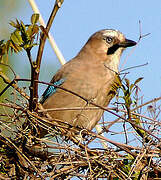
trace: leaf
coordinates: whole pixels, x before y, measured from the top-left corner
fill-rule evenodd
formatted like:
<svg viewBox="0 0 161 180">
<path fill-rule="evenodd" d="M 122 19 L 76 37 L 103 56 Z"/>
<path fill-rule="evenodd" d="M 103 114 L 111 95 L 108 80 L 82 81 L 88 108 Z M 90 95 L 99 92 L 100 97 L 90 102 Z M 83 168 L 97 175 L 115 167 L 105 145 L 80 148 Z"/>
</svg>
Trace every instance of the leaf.
<svg viewBox="0 0 161 180">
<path fill-rule="evenodd" d="M 130 90 L 132 90 L 134 86 L 134 84 L 131 84 L 130 86 Z"/>
<path fill-rule="evenodd" d="M 35 35 L 38 34 L 39 30 L 39 26 L 35 24 L 36 25 L 32 25 L 28 26 L 28 28 L 26 32 L 28 37 L 28 40 L 31 42 L 29 43 L 33 43 L 33 42 L 35 38 Z"/>
<path fill-rule="evenodd" d="M 32 47 L 33 46 L 29 44 L 26 44 L 22 47 L 25 49 L 31 49 Z"/>
<path fill-rule="evenodd" d="M 122 84 L 121 79 L 118 74 L 115 78 L 115 80 L 119 87 L 121 87 Z"/>
<path fill-rule="evenodd" d="M 24 33 L 26 32 L 26 27 L 22 21 L 21 22 L 21 32 L 25 32 Z"/>
<path fill-rule="evenodd" d="M 130 81 L 126 78 L 125 77 L 126 86 L 129 87 L 130 83 Z"/>
<path fill-rule="evenodd" d="M 33 25 L 30 25 L 26 31 L 27 35 L 30 37 L 32 37 Z"/>
<path fill-rule="evenodd" d="M 10 38 L 14 43 L 19 45 L 23 43 L 22 36 L 21 38 L 20 31 L 17 30 L 12 33 Z"/>
<path fill-rule="evenodd" d="M 137 79 L 134 83 L 134 85 L 135 85 L 140 82 L 143 78 L 144 77 L 141 77 Z"/>
<path fill-rule="evenodd" d="M 16 22 L 12 21 L 11 20 L 9 24 L 13 27 L 19 30 L 20 28 L 20 24 L 18 20 L 16 18 Z"/>
<path fill-rule="evenodd" d="M 6 43 L 6 50 L 8 54 L 9 51 L 11 40 L 8 40 Z"/>
<path fill-rule="evenodd" d="M 26 45 L 30 39 L 30 38 L 27 33 L 26 28 L 26 27 L 22 21 L 21 22 L 21 27 L 20 28 L 22 40 L 23 40 Z"/>
<path fill-rule="evenodd" d="M 18 26 L 14 21 L 10 21 L 9 25 L 10 24 L 12 26 L 16 28 L 18 28 Z"/>
<path fill-rule="evenodd" d="M 31 23 L 34 25 L 38 22 L 39 18 L 39 14 L 33 14 L 31 17 Z"/>
<path fill-rule="evenodd" d="M 132 103 L 131 97 L 130 97 L 128 93 L 127 95 L 123 97 L 125 101 L 125 105 L 128 107 L 130 107 Z"/>
<path fill-rule="evenodd" d="M 34 25 L 32 31 L 33 34 L 37 34 L 39 31 L 39 26 L 38 25 Z"/>
<path fill-rule="evenodd" d="M 18 28 L 19 26 L 20 28 L 20 24 L 17 18 L 16 20 Z"/>
<path fill-rule="evenodd" d="M 15 51 L 14 52 L 16 53 L 22 50 L 23 49 L 19 46 L 15 44 L 14 43 L 11 39 L 10 44 L 11 52 Z"/>
</svg>

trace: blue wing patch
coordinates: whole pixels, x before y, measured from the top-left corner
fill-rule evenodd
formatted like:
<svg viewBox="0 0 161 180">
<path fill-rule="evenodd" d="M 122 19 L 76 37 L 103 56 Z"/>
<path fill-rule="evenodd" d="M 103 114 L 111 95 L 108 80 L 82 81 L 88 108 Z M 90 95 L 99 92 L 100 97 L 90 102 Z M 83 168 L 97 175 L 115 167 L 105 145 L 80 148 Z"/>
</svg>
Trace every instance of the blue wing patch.
<svg viewBox="0 0 161 180">
<path fill-rule="evenodd" d="M 52 95 L 54 93 L 55 93 L 57 88 L 53 86 L 48 86 L 44 93 L 43 94 L 39 102 L 42 104 L 44 103 L 46 99 Z M 65 79 L 63 78 L 64 79 L 60 79 L 60 80 L 53 83 L 53 84 L 58 86 L 64 83 Z"/>
</svg>

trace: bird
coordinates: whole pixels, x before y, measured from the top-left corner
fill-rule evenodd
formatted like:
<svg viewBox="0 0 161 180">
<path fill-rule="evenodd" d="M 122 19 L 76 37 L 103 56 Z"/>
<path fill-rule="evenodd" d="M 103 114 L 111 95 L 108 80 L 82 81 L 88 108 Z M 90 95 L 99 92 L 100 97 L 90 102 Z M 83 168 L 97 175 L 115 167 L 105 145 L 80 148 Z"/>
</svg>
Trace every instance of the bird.
<svg viewBox="0 0 161 180">
<path fill-rule="evenodd" d="M 48 112 L 54 122 L 54 118 L 75 127 L 79 127 L 83 129 L 92 130 L 96 125 L 101 118 L 104 112 L 102 109 L 87 109 L 95 106 L 89 103 L 92 102 L 98 105 L 106 108 L 112 99 L 110 95 L 111 87 L 115 80 L 115 77 L 118 73 L 120 58 L 124 49 L 128 47 L 134 46 L 137 44 L 135 41 L 131 40 L 125 38 L 124 34 L 117 30 L 111 29 L 103 29 L 93 34 L 79 52 L 74 58 L 70 60 L 59 69 L 53 77 L 50 83 L 58 86 L 65 89 L 61 89 L 60 88 L 49 85 L 43 94 L 39 102 L 41 103 L 44 109 L 52 109 L 56 108 L 58 110 Z M 79 95 L 79 97 L 69 92 L 64 90 L 66 89 Z M 87 101 L 83 100 L 86 99 Z"/>
</svg>

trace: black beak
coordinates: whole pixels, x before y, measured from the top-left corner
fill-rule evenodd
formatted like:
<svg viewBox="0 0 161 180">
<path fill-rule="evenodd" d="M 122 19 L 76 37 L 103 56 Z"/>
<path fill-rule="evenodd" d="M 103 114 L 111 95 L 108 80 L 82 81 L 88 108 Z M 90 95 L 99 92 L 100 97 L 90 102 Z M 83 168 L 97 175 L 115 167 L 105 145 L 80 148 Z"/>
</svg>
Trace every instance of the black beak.
<svg viewBox="0 0 161 180">
<path fill-rule="evenodd" d="M 126 38 L 124 42 L 120 42 L 119 45 L 121 47 L 125 47 L 123 48 L 134 46 L 138 43 L 135 43 L 137 42 L 127 39 Z"/>
</svg>

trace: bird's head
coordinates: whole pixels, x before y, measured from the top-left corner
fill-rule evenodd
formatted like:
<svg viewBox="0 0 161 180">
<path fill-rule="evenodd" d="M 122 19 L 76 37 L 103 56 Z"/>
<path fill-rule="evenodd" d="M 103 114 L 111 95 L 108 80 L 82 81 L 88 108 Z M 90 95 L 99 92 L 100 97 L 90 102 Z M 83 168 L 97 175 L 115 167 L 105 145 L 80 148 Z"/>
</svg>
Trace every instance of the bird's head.
<svg viewBox="0 0 161 180">
<path fill-rule="evenodd" d="M 102 60 L 107 58 L 108 57 L 112 57 L 120 59 L 122 52 L 125 48 L 130 47 L 136 45 L 136 42 L 125 38 L 125 37 L 120 31 L 111 29 L 104 29 L 106 30 L 102 30 L 95 33 L 90 37 L 85 46 L 88 50 L 89 52 L 93 53 L 94 56 L 97 56 L 101 58 Z"/>
</svg>

